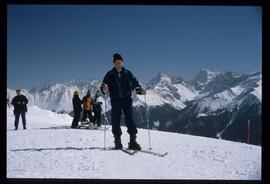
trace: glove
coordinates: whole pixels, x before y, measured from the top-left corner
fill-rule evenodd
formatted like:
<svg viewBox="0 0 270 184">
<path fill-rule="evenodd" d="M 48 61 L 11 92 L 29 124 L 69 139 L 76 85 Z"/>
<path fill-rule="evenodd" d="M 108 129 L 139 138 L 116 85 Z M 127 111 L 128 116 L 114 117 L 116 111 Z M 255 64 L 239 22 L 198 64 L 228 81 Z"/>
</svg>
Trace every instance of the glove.
<svg viewBox="0 0 270 184">
<path fill-rule="evenodd" d="M 141 95 L 145 95 L 146 94 L 146 90 L 145 90 L 141 87 L 136 87 L 134 90 L 136 94 Z"/>
</svg>

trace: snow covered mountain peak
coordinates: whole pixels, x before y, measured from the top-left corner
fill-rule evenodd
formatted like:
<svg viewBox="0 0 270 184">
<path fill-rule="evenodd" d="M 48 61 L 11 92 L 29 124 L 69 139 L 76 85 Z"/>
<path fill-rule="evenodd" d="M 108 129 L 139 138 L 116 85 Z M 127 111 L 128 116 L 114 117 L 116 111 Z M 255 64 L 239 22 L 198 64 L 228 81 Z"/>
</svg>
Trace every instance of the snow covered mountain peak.
<svg viewBox="0 0 270 184">
<path fill-rule="evenodd" d="M 214 111 L 218 109 L 223 108 L 232 103 L 236 104 L 240 104 L 244 96 L 248 95 L 249 96 L 245 98 L 250 98 L 249 95 L 255 95 L 257 99 L 261 100 L 261 76 L 260 72 L 248 74 L 241 75 L 235 72 L 226 72 L 225 74 L 220 74 L 216 77 L 210 82 L 200 91 L 200 95 L 196 96 L 195 100 L 199 100 L 201 104 L 199 105 L 201 110 L 199 111 L 204 111 L 205 108 L 210 109 L 208 110 Z"/>
<path fill-rule="evenodd" d="M 210 79 L 213 78 L 219 74 L 221 73 L 215 69 L 209 69 L 204 68 L 200 69 L 200 70 L 198 74 L 195 78 L 199 77 L 197 76 L 202 76 L 202 75 Z"/>
<path fill-rule="evenodd" d="M 260 124 L 261 106 L 262 96 L 261 98 L 262 83 L 261 79 L 262 77 L 261 72 L 254 72 L 246 74 L 239 74 L 235 72 L 227 72 L 225 73 L 213 74 L 211 79 L 204 84 L 202 89 L 198 90 L 195 84 L 180 77 L 171 77 L 165 73 L 161 73 L 148 83 L 144 85 L 147 90 L 147 96 L 132 94 L 135 116 L 140 123 L 145 106 L 145 101 L 144 97 L 146 97 L 147 107 L 149 107 L 150 120 L 158 130 L 173 131 L 182 131 L 187 133 L 194 132 L 194 134 L 201 134 L 213 137 L 218 134 L 223 138 L 227 132 L 233 131 L 239 125 L 246 122 L 248 117 L 253 122 Z M 86 94 L 86 91 L 90 89 L 93 97 L 95 92 L 100 86 L 100 81 L 96 80 L 87 81 L 77 80 L 71 81 L 50 86 L 45 86 L 39 89 L 35 87 L 32 91 L 22 90 L 22 92 L 29 100 L 29 105 L 35 105 L 43 109 L 59 112 L 70 113 L 72 110 L 72 99 L 74 91 L 78 91 L 81 98 Z M 227 136 L 228 139 L 245 140 L 244 136 L 238 136 L 241 132 L 241 128 L 239 128 L 240 133 L 237 131 Z M 11 100 L 16 94 L 15 90 L 7 88 L 7 96 Z M 256 133 L 257 139 L 253 142 L 260 144 L 259 133 Z M 201 130 L 202 120 L 205 125 L 205 132 Z M 106 111 L 110 111 L 110 104 L 108 99 L 107 107 Z M 205 74 L 210 73 L 209 70 L 203 70 Z M 210 132 L 209 127 L 213 125 L 214 127 Z M 254 131 L 260 132 L 259 128 L 255 130 Z M 226 130 L 228 125 L 230 130 Z M 242 116 L 246 114 L 249 116 Z"/>
<path fill-rule="evenodd" d="M 196 90 L 186 82 L 180 77 L 172 77 L 170 76 L 166 73 L 160 73 L 148 83 L 147 87 L 148 105 L 155 106 L 161 106 L 165 104 L 167 104 L 171 105 L 175 108 L 177 109 L 181 109 L 185 107 L 185 102 L 192 99 L 198 94 Z M 138 99 L 142 102 L 144 101 L 142 96 L 138 96 L 134 99 Z M 134 103 L 137 105 L 141 105 L 141 103 Z"/>
<path fill-rule="evenodd" d="M 208 69 L 202 68 L 200 71 L 192 81 L 192 82 L 198 90 L 199 90 L 203 89 L 205 85 L 206 85 L 210 82 L 221 73 L 214 69 Z"/>
<path fill-rule="evenodd" d="M 84 80 L 76 79 L 77 80 L 72 80 L 64 83 L 65 85 L 69 86 L 80 85 L 78 86 L 82 85 L 86 85 L 88 82 Z"/>
<path fill-rule="evenodd" d="M 186 102 L 193 100 L 198 100 L 204 98 L 210 97 L 208 102 L 215 102 L 220 104 L 227 103 L 239 95 L 245 90 L 252 95 L 261 100 L 261 72 L 255 72 L 248 74 L 241 75 L 235 72 L 228 72 L 224 74 L 220 73 L 213 69 L 202 69 L 197 76 L 197 81 L 190 82 L 185 80 L 181 77 L 170 76 L 166 73 L 159 73 L 158 75 L 145 85 L 147 92 L 147 102 L 149 106 L 161 106 L 167 103 L 177 109 L 182 109 L 186 107 Z M 30 104 L 34 104 L 44 109 L 48 109 L 57 112 L 66 112 L 68 113 L 72 111 L 72 99 L 74 91 L 78 91 L 81 98 L 86 94 L 87 90 L 91 90 L 92 97 L 99 88 L 101 83 L 101 82 L 97 80 L 84 81 L 84 80 L 77 79 L 62 83 L 58 83 L 54 85 L 46 85 L 41 88 L 34 87 L 28 92 L 27 90 L 23 90 L 23 94 L 27 96 Z M 138 96 L 134 93 L 133 97 L 135 106 L 144 106 L 144 100 L 143 96 Z M 8 96 L 11 98 L 16 95 L 15 90 L 7 89 Z M 203 103 L 208 106 L 212 103 Z M 203 89 L 198 90 L 198 86 Z M 216 105 L 215 107 L 220 107 L 220 105 Z"/>
<path fill-rule="evenodd" d="M 168 74 L 164 73 L 159 73 L 156 77 L 151 80 L 150 79 L 149 86 L 149 87 L 153 87 L 161 83 L 171 83 L 171 78 Z"/>
<path fill-rule="evenodd" d="M 229 78 L 234 78 L 232 79 L 239 78 L 241 75 L 239 73 L 230 71 L 228 72 L 227 72 L 223 75 Z"/>
<path fill-rule="evenodd" d="M 159 73 L 158 76 L 160 79 L 161 80 L 170 80 L 171 79 L 170 76 L 166 73 Z"/>
</svg>

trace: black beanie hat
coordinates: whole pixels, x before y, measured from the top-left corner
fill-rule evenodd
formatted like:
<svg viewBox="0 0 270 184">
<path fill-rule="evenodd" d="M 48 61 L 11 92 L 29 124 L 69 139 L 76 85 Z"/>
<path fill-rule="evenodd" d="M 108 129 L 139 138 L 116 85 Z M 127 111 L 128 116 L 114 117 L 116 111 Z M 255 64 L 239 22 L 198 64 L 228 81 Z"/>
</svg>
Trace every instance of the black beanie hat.
<svg viewBox="0 0 270 184">
<path fill-rule="evenodd" d="M 123 62 L 123 60 L 120 54 L 116 53 L 113 55 L 114 60 L 113 58 L 113 62 L 116 60 L 122 60 Z"/>
</svg>

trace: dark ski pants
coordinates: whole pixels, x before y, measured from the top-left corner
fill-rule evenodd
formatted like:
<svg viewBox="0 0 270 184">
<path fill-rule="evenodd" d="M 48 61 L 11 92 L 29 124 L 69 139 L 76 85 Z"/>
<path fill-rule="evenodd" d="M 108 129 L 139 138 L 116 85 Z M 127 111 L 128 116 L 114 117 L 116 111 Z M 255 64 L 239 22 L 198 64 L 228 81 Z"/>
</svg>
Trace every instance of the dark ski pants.
<svg viewBox="0 0 270 184">
<path fill-rule="evenodd" d="M 132 98 L 130 97 L 124 97 L 126 98 L 116 99 L 111 99 L 111 107 L 112 105 L 111 113 L 112 127 L 112 131 L 113 135 L 117 137 L 121 136 L 122 133 L 120 125 L 121 117 L 122 109 L 125 117 L 125 122 L 128 130 L 127 131 L 130 135 L 134 135 L 137 134 L 137 126 L 135 122 L 134 123 L 133 115 L 132 102 Z"/>
<path fill-rule="evenodd" d="M 93 121 L 92 111 L 88 110 L 85 110 L 84 108 L 83 113 L 83 121 L 85 121 L 87 117 L 89 118 L 90 122 L 94 122 Z"/>
<path fill-rule="evenodd" d="M 71 128 L 76 128 L 77 127 L 80 120 L 81 113 L 79 112 L 75 112 L 75 113 L 72 123 Z"/>
<path fill-rule="evenodd" d="M 20 111 L 16 111 L 14 112 L 15 118 L 15 123 L 14 124 L 15 128 L 18 128 L 19 118 L 21 114 L 21 116 L 23 125 L 25 128 L 26 124 L 25 111 L 19 110 Z"/>
<path fill-rule="evenodd" d="M 97 112 L 93 112 L 95 113 L 94 119 L 94 123 L 98 125 L 101 125 L 101 113 Z"/>
</svg>

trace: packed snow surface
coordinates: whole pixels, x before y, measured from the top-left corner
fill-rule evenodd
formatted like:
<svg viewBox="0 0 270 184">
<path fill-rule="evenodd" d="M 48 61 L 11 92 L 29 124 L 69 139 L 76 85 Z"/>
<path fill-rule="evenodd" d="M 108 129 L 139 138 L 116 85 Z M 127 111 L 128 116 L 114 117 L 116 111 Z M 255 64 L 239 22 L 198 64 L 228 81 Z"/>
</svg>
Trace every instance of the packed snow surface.
<svg viewBox="0 0 270 184">
<path fill-rule="evenodd" d="M 14 116 L 12 112 L 13 108 L 7 108 L 7 178 L 73 178 L 77 179 L 81 178 L 88 179 L 206 179 L 251 180 L 261 180 L 261 147 L 247 144 L 209 138 L 165 132 L 151 130 L 152 151 L 163 153 L 164 151 L 169 153 L 164 157 L 160 157 L 145 153 L 139 152 L 132 156 L 118 150 L 109 150 L 108 148 L 113 146 L 113 137 L 111 131 L 111 126 L 106 132 L 106 150 L 104 150 L 104 130 L 96 130 L 70 129 L 72 119 L 69 115 L 63 114 L 57 114 L 50 111 L 41 109 L 35 106 L 30 106 L 26 116 L 27 120 L 27 129 L 23 131 L 20 119 L 19 130 L 14 131 Z M 148 131 L 143 129 L 138 129 L 138 141 L 141 145 L 143 149 L 148 149 Z M 125 148 L 128 145 L 129 138 L 125 127 L 122 127 L 122 142 Z"/>
</svg>

